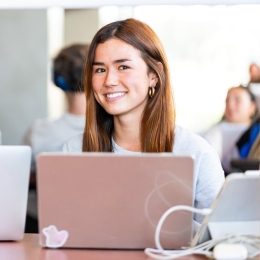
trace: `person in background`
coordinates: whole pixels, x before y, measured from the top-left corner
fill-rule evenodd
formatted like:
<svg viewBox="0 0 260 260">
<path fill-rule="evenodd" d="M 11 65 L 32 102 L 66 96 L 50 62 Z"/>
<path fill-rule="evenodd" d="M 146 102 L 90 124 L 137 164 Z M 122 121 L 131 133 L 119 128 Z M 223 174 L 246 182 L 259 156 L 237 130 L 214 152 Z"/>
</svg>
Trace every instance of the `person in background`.
<svg viewBox="0 0 260 260">
<path fill-rule="evenodd" d="M 53 60 L 53 64 L 52 79 L 55 85 L 61 89 L 65 94 L 67 102 L 67 111 L 59 118 L 54 120 L 49 118 L 41 119 L 37 119 L 28 129 L 23 138 L 22 145 L 29 145 L 32 149 L 31 175 L 30 186 L 35 188 L 36 170 L 36 156 L 41 152 L 54 152 L 61 151 L 64 144 L 69 138 L 84 131 L 85 121 L 86 99 L 85 101 L 84 89 L 82 81 L 83 72 L 88 52 L 88 44 L 73 44 L 62 49 Z M 36 233 L 37 229 L 37 207 L 36 194 L 34 189 L 32 189 L 29 194 L 28 207 L 27 213 L 31 221 L 27 221 L 26 226 L 26 232 Z M 28 223 L 35 223 L 31 225 Z"/>
<path fill-rule="evenodd" d="M 249 70 L 250 80 L 248 86 L 248 87 L 253 94 L 255 95 L 258 106 L 258 110 L 260 110 L 260 69 L 258 65 L 254 63 L 250 65 Z"/>
<path fill-rule="evenodd" d="M 239 158 L 238 151 L 236 147 L 236 143 L 239 138 L 244 131 L 250 126 L 252 119 L 256 115 L 257 111 L 257 106 L 255 97 L 248 88 L 241 86 L 237 86 L 229 89 L 227 93 L 226 100 L 226 105 L 223 118 L 219 123 L 213 126 L 208 130 L 201 136 L 208 141 L 215 149 L 219 156 L 224 170 L 227 175 L 232 171 L 232 167 L 230 165 L 230 160 L 235 158 Z"/>
<path fill-rule="evenodd" d="M 138 154 L 142 152 L 159 153 L 168 152 L 177 155 L 194 155 L 194 208 L 209 208 L 216 197 L 224 181 L 224 173 L 217 155 L 213 148 L 199 136 L 175 124 L 175 112 L 172 88 L 170 82 L 170 74 L 167 59 L 162 45 L 157 35 L 148 25 L 135 19 L 127 19 L 109 24 L 100 29 L 93 38 L 90 48 L 84 74 L 85 78 L 84 84 L 87 103 L 86 116 L 86 126 L 84 132 L 70 139 L 63 147 L 63 152 L 110 152 L 122 154 Z M 194 220 L 194 232 L 200 225 L 205 217 L 195 213 Z"/>
<path fill-rule="evenodd" d="M 260 108 L 260 69 L 258 65 L 254 63 L 250 65 L 249 70 L 250 80 L 248 86 L 247 86 L 250 91 L 255 95 L 256 101 L 258 104 L 258 112 L 255 117 L 253 121 L 246 131 L 241 135 L 236 144 L 237 150 L 238 148 L 240 158 L 244 160 L 244 159 L 251 160 L 256 160 L 260 161 L 260 112 L 259 114 Z M 243 164 L 243 161 L 241 161 L 242 164 L 236 165 L 245 168 Z"/>
<path fill-rule="evenodd" d="M 36 169 L 36 164 L 35 159 L 37 154 L 41 152 L 50 152 L 61 151 L 64 143 L 72 136 L 82 132 L 84 130 L 85 120 L 86 100 L 85 102 L 84 88 L 82 82 L 82 77 L 88 49 L 88 46 L 84 44 L 76 44 L 63 48 L 54 59 L 53 64 L 53 77 L 52 79 L 55 85 L 61 89 L 65 94 L 67 102 L 67 111 L 59 118 L 54 120 L 49 118 L 41 119 L 37 119 L 29 128 L 23 138 L 23 144 L 31 146 L 32 150 L 32 159 L 31 170 L 33 173 Z"/>
</svg>

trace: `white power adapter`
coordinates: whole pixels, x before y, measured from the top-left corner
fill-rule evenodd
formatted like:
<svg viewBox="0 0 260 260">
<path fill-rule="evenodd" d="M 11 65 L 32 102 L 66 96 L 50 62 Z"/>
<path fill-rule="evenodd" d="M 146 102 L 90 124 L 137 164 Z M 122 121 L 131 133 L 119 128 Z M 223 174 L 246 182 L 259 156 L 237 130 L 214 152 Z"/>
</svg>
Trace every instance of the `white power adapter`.
<svg viewBox="0 0 260 260">
<path fill-rule="evenodd" d="M 221 243 L 223 244 L 219 244 L 214 247 L 213 252 L 214 259 L 219 260 L 242 260 L 247 259 L 248 255 L 248 254 L 247 250 L 245 246 L 241 244 L 227 244 Z"/>
</svg>

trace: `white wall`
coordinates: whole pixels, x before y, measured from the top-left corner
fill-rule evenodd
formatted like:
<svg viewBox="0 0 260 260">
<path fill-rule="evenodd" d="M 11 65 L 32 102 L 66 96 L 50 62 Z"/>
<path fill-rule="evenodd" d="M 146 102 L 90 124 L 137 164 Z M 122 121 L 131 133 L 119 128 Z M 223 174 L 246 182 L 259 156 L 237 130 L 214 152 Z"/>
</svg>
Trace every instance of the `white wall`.
<svg viewBox="0 0 260 260">
<path fill-rule="evenodd" d="M 77 8 L 96 8 L 108 5 L 124 6 L 151 5 L 198 5 L 196 4 L 203 5 L 220 5 L 224 4 L 228 5 L 241 4 L 259 4 L 260 0 L 123 0 L 125 1 L 119 0 L 97 0 L 93 1 L 87 0 L 37 0 L 39 1 L 31 0 L 9 0 L 7 1 L 0 1 L 0 8 L 23 8 L 21 9 L 30 8 L 35 8 L 39 9 L 60 6 L 68 9 Z"/>
<path fill-rule="evenodd" d="M 53 7 L 55 8 L 49 8 L 47 12 L 48 36 L 48 44 L 47 42 L 48 50 L 48 67 L 47 76 L 47 95 L 48 113 L 48 117 L 54 118 L 58 118 L 63 114 L 66 109 L 66 102 L 64 92 L 59 88 L 55 86 L 52 80 L 52 71 L 53 59 L 64 45 L 64 27 L 65 13 L 63 8 Z"/>
<path fill-rule="evenodd" d="M 86 43 L 91 41 L 99 26 L 98 21 L 98 10 L 70 10 L 66 11 L 64 17 L 62 14 L 63 11 L 55 8 L 50 10 L 0 10 L 0 33 L 1 37 L 0 44 L 0 130 L 2 133 L 2 145 L 8 145 L 21 144 L 22 137 L 29 126 L 33 122 L 38 118 L 53 117 L 58 117 L 64 112 L 65 106 L 64 94 L 60 89 L 56 87 L 50 82 L 51 74 L 51 63 L 52 59 L 63 46 L 77 42 Z"/>
<path fill-rule="evenodd" d="M 99 28 L 98 9 L 94 9 L 90 10 L 69 10 L 65 11 L 65 31 L 64 35 L 65 35 L 64 41 L 65 45 L 66 45 L 74 43 L 90 43 L 95 34 Z"/>
<path fill-rule="evenodd" d="M 22 10 L 0 10 L 0 33 L 1 37 L 0 44 L 0 130 L 2 133 L 2 144 L 20 144 L 22 136 L 28 126 L 35 118 L 47 116 L 47 91 L 46 87 L 47 59 L 47 25 L 46 20 L 47 18 L 45 10 L 30 11 Z"/>
</svg>

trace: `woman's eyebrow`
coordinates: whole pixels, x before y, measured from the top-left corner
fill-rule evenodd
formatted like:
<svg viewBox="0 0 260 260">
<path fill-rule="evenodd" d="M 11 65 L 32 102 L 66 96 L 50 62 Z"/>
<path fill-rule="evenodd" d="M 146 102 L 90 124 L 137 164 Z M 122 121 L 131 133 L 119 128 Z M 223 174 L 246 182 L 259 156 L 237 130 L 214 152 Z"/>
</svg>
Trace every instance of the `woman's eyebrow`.
<svg viewBox="0 0 260 260">
<path fill-rule="evenodd" d="M 128 61 L 132 61 L 128 59 L 119 59 L 112 62 L 116 64 L 117 63 L 122 63 Z M 106 65 L 102 62 L 94 62 L 93 61 L 92 66 L 96 66 L 94 65 L 99 66 L 104 66 Z"/>
<path fill-rule="evenodd" d="M 92 65 L 93 66 L 95 66 L 93 65 L 102 66 L 106 65 L 102 62 L 93 62 Z"/>
<path fill-rule="evenodd" d="M 112 63 L 122 63 L 128 61 L 132 61 L 128 59 L 119 59 L 117 60 L 116 60 Z"/>
</svg>

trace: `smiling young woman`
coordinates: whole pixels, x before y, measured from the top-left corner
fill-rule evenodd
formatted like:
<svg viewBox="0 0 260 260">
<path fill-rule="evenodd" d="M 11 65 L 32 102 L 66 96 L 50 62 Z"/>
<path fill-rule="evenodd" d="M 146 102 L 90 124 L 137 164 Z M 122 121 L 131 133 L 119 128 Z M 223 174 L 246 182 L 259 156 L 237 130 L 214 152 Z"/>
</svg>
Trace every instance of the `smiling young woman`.
<svg viewBox="0 0 260 260">
<path fill-rule="evenodd" d="M 109 24 L 99 30 L 93 39 L 90 47 L 84 75 L 84 84 L 87 104 L 86 113 L 86 123 L 84 133 L 76 136 L 66 142 L 63 148 L 63 152 L 111 152 L 125 154 L 148 152 L 158 153 L 163 152 L 170 152 L 176 155 L 195 155 L 194 166 L 194 207 L 199 208 L 208 208 L 217 195 L 224 181 L 224 174 L 217 154 L 214 150 L 205 140 L 186 129 L 175 125 L 175 112 L 172 89 L 170 83 L 170 76 L 166 57 L 161 42 L 149 26 L 135 19 L 128 19 Z M 194 215 L 195 223 L 201 223 L 204 217 L 200 215 Z"/>
<path fill-rule="evenodd" d="M 114 131 L 114 117 L 112 111 L 105 109 L 108 108 L 120 109 L 115 107 L 122 105 L 128 106 L 128 109 L 140 102 L 142 111 L 138 114 L 138 118 L 132 124 L 140 124 L 139 138 L 141 152 L 172 152 L 174 141 L 174 133 L 175 113 L 168 66 L 162 45 L 156 34 L 152 30 L 149 26 L 135 19 L 129 19 L 124 21 L 115 22 L 100 29 L 95 36 L 92 41 L 85 70 L 85 89 L 87 102 L 86 117 L 86 124 L 83 141 L 83 151 L 113 151 L 112 138 Z M 106 92 L 112 95 L 121 95 L 115 100 L 111 100 L 110 105 L 108 100 L 104 103 L 105 99 L 109 99 L 101 95 Z M 153 97 L 148 97 L 148 87 L 155 87 L 155 92 Z M 96 90 L 98 84 L 103 84 L 103 89 L 98 95 Z M 108 80 L 118 80 L 117 84 Z M 145 93 L 145 100 L 142 99 Z M 129 103 L 132 100 L 135 104 Z"/>
</svg>

